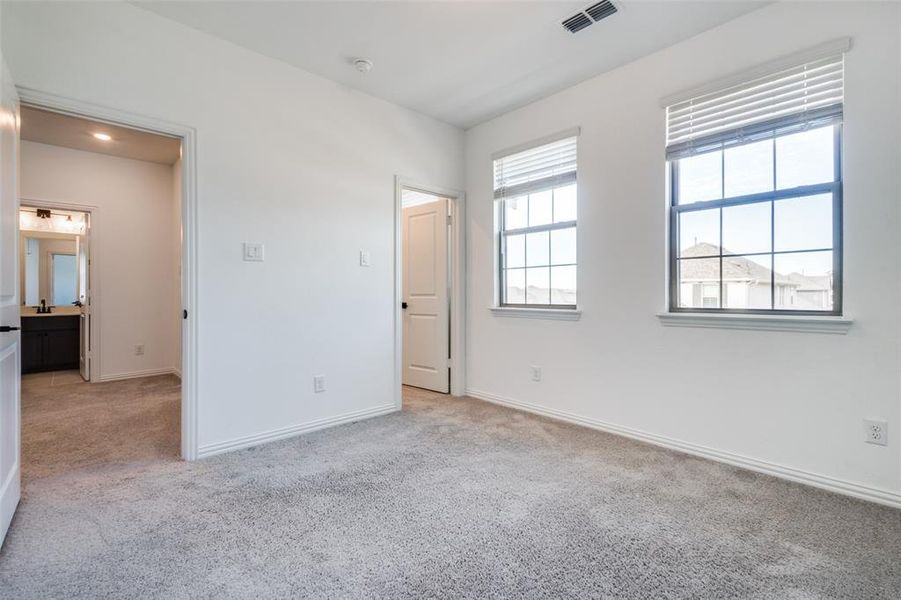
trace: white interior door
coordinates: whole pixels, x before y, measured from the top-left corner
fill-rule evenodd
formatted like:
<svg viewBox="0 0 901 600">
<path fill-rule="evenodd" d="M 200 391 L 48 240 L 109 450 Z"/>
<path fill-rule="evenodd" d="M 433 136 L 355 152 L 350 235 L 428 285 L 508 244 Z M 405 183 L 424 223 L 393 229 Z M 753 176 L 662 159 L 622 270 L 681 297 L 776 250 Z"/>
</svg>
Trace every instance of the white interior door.
<svg viewBox="0 0 901 600">
<path fill-rule="evenodd" d="M 448 199 L 439 200 L 403 209 L 403 300 L 406 304 L 403 314 L 403 384 L 445 393 L 449 392 L 449 322 L 448 267 Z"/>
<path fill-rule="evenodd" d="M 77 258 L 79 299 L 80 305 L 80 344 L 79 367 L 82 378 L 86 381 L 90 381 L 90 365 L 91 339 L 90 335 L 91 309 L 89 242 L 90 228 L 90 214 L 86 218 L 86 233 L 78 237 L 77 244 Z"/>
<path fill-rule="evenodd" d="M 20 310 L 18 298 L 18 192 L 17 188 L 19 120 L 18 97 L 5 63 L 0 54 L 0 544 L 5 536 L 20 497 L 20 340 L 18 330 L 20 323 Z"/>
</svg>

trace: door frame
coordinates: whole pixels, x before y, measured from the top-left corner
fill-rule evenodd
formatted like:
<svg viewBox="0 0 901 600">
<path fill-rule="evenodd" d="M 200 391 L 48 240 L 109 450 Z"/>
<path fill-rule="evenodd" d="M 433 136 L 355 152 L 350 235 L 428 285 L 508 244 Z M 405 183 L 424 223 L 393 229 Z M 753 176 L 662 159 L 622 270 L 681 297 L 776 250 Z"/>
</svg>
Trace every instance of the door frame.
<svg viewBox="0 0 901 600">
<path fill-rule="evenodd" d="M 464 395 L 466 378 L 465 339 L 465 275 L 466 271 L 465 252 L 465 194 L 461 191 L 422 183 L 397 175 L 395 179 L 395 222 L 394 311 L 395 339 L 394 348 L 395 386 L 395 404 L 398 409 L 402 409 L 403 348 L 402 281 L 403 273 L 403 219 L 402 190 L 408 189 L 449 199 L 451 221 L 449 255 L 450 261 L 450 355 L 449 366 L 451 370 L 450 385 L 450 394 L 454 396 Z"/>
<path fill-rule="evenodd" d="M 182 306 L 188 316 L 182 322 L 181 409 L 181 455 L 184 460 L 192 461 L 198 459 L 198 320 L 197 316 L 198 240 L 196 174 L 196 129 L 190 126 L 62 96 L 22 86 L 17 86 L 20 104 L 64 114 L 179 138 L 182 142 L 182 212 L 181 216 L 182 238 L 182 274 L 181 278 Z"/>
<path fill-rule="evenodd" d="M 21 196 L 19 196 L 19 207 L 45 208 L 51 210 L 55 209 L 82 212 L 89 215 L 89 228 L 87 232 L 88 243 L 88 259 L 92 267 L 97 264 L 94 249 L 97 240 L 100 236 L 97 224 L 99 220 L 99 207 L 92 205 L 86 205 L 61 201 L 47 200 Z M 90 313 L 91 359 L 90 382 L 99 382 L 100 362 L 100 306 L 102 302 L 100 291 L 100 280 L 99 269 L 89 268 Z M 19 231 L 20 238 L 23 232 Z M 20 291 L 22 286 L 20 281 Z"/>
</svg>

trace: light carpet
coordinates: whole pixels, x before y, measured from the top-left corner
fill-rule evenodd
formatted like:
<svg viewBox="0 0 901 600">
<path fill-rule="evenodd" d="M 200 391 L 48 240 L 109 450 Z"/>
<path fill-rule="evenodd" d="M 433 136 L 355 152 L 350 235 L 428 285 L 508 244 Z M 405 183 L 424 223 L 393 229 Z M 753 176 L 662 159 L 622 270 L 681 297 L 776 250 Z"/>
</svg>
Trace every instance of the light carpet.
<svg viewBox="0 0 901 600">
<path fill-rule="evenodd" d="M 87 411 L 117 412 L 117 389 L 130 404 L 143 394 L 149 406 L 143 417 L 83 416 L 84 423 L 119 422 L 125 430 L 111 445 L 141 439 L 142 457 L 131 450 L 75 461 L 61 471 L 50 464 L 65 457 L 26 456 L 26 493 L 0 555 L 0 596 L 7 598 L 586 598 L 901 598 L 901 512 L 621 438 L 472 400 L 406 389 L 404 411 L 188 464 L 175 459 L 177 444 L 154 418 L 177 422 L 177 401 L 171 401 L 172 379 L 155 378 L 136 382 L 103 384 L 95 389 L 112 400 Z M 51 397 L 35 402 L 27 389 L 24 422 L 44 420 L 34 413 L 57 410 Z M 26 443 L 27 454 L 55 451 L 47 438 Z M 44 434 L 82 436 L 86 431 L 74 423 L 70 432 L 45 425 Z M 71 449 L 79 441 L 57 440 Z"/>
</svg>

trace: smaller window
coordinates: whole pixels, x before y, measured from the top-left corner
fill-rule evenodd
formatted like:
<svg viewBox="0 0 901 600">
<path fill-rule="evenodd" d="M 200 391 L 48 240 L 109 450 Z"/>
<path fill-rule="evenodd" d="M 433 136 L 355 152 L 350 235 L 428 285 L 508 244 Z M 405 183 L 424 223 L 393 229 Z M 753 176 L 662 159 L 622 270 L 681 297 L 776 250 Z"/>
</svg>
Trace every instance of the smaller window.
<svg viewBox="0 0 901 600">
<path fill-rule="evenodd" d="M 499 259 L 499 305 L 511 307 L 558 308 L 577 308 L 577 227 L 576 137 L 572 136 L 494 160 L 494 194 L 497 202 Z"/>
</svg>

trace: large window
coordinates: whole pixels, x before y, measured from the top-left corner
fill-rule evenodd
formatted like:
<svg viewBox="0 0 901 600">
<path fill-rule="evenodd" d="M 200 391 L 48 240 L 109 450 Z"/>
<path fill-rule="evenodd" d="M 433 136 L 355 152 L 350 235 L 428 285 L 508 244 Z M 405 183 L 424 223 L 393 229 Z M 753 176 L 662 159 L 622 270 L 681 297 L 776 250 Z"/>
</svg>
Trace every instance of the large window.
<svg viewBox="0 0 901 600">
<path fill-rule="evenodd" d="M 841 55 L 808 63 L 668 107 L 668 137 L 667 154 L 670 170 L 670 270 L 670 310 L 684 311 L 841 314 L 841 227 L 842 193 L 841 157 L 843 64 Z"/>
<path fill-rule="evenodd" d="M 494 162 L 498 228 L 500 305 L 512 307 L 555 308 L 577 308 L 577 223 L 576 136 L 568 135 L 562 139 L 498 158 Z"/>
</svg>

